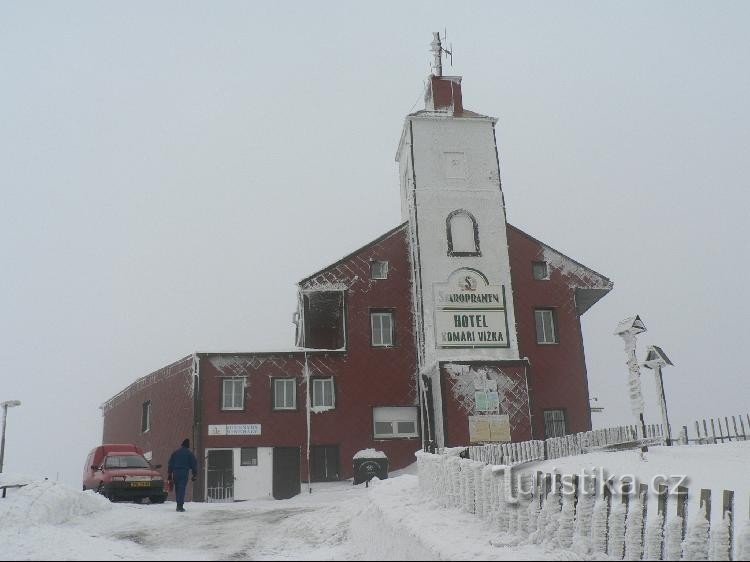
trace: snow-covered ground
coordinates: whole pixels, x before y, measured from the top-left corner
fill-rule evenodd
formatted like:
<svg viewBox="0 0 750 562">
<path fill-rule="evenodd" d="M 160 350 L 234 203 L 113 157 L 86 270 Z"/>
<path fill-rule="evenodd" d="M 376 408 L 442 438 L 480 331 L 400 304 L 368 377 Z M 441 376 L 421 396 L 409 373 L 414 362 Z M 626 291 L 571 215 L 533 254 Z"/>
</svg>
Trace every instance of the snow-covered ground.
<svg viewBox="0 0 750 562">
<path fill-rule="evenodd" d="M 667 447 L 661 446 L 651 447 L 645 457 L 645 463 L 640 457 L 640 451 L 624 451 L 616 453 L 599 452 L 527 464 L 526 470 L 535 471 L 539 470 L 548 473 L 555 471 L 561 474 L 580 474 L 585 468 L 591 475 L 593 467 L 605 469 L 605 476 L 633 475 L 641 483 L 650 485 L 655 476 L 686 476 L 682 484 L 690 490 L 690 504 L 697 506 L 702 488 L 711 489 L 716 499 L 723 490 L 733 490 L 738 512 L 745 516 L 750 495 L 750 480 L 747 475 L 750 464 L 750 441 L 723 444 Z M 721 518 L 721 501 L 712 501 L 712 518 Z M 672 485 L 677 484 L 677 479 L 671 479 Z"/>
<path fill-rule="evenodd" d="M 9 491 L 7 499 L 0 499 L 0 560 L 213 560 L 217 559 L 310 560 L 432 559 L 455 560 L 555 560 L 580 559 L 580 555 L 558 548 L 535 545 L 498 547 L 491 543 L 504 544 L 489 522 L 470 514 L 441 508 L 420 495 L 413 467 L 367 488 L 346 482 L 313 485 L 313 491 L 285 501 L 266 500 L 228 504 L 186 504 L 187 513 L 176 513 L 174 502 L 160 505 L 113 504 L 91 492 L 82 492 L 50 481 L 33 481 L 22 489 Z M 653 447 L 644 463 L 637 452 L 597 453 L 538 463 L 532 469 L 570 473 L 601 465 L 611 474 L 633 474 L 646 481 L 656 474 L 687 474 L 691 491 L 700 487 L 736 490 L 740 502 L 747 502 L 746 466 L 750 466 L 750 443 L 669 448 Z M 5 483 L 14 478 L 3 475 Z"/>
</svg>

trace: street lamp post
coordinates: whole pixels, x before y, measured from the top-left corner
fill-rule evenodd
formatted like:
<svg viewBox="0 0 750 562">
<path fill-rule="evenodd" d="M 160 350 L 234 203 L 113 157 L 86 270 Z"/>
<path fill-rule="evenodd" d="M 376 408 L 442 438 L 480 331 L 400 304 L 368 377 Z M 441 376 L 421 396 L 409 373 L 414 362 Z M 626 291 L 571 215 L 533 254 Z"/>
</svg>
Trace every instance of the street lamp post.
<svg viewBox="0 0 750 562">
<path fill-rule="evenodd" d="M 667 437 L 666 442 L 667 446 L 672 446 L 672 441 L 671 428 L 669 424 L 667 406 L 662 375 L 662 368 L 666 366 L 672 366 L 673 364 L 660 347 L 656 346 L 648 346 L 647 353 L 646 361 L 642 364 L 647 368 L 654 370 L 656 378 L 657 390 L 664 428 Z"/>
<path fill-rule="evenodd" d="M 3 415 L 2 436 L 0 439 L 0 474 L 3 470 L 4 453 L 5 449 L 5 437 L 7 421 L 7 412 L 9 408 L 14 407 L 20 406 L 21 402 L 17 400 L 12 400 L 0 403 L 0 405 L 3 409 Z"/>
</svg>

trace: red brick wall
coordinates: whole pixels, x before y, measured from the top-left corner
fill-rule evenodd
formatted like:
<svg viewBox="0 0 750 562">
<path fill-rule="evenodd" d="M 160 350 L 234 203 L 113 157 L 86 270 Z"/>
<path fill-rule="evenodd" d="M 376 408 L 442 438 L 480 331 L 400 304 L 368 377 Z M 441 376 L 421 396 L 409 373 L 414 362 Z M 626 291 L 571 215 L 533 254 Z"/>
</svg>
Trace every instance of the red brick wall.
<svg viewBox="0 0 750 562">
<path fill-rule="evenodd" d="M 185 438 L 193 439 L 192 431 L 193 413 L 192 380 L 192 356 L 188 356 L 140 379 L 104 404 L 103 411 L 103 443 L 134 443 L 147 452 L 153 451 L 152 464 L 163 464 L 161 471 L 165 478 L 169 457 Z M 145 433 L 141 432 L 143 402 L 151 400 L 151 429 Z"/>
<path fill-rule="evenodd" d="M 410 268 L 406 228 L 402 227 L 301 283 L 304 290 L 332 283 L 346 283 L 350 288 L 346 294 L 347 351 L 343 352 L 309 354 L 311 376 L 334 377 L 336 404 L 335 410 L 311 415 L 311 444 L 316 445 L 339 445 L 343 478 L 352 477 L 352 457 L 359 450 L 369 448 L 381 450 L 389 456 L 391 470 L 401 469 L 415 461 L 414 454 L 421 446 L 421 439 L 373 440 L 372 408 L 378 406 L 415 406 L 416 367 L 411 306 Z M 200 366 L 202 390 L 202 436 L 204 448 L 252 446 L 264 447 L 297 446 L 302 450 L 301 477 L 306 480 L 308 471 L 305 462 L 306 441 L 305 388 L 303 381 L 304 355 L 287 353 L 228 356 L 211 356 L 202 358 Z M 370 311 L 372 309 L 393 309 L 396 333 L 394 348 L 375 348 L 371 346 Z M 247 376 L 246 409 L 242 412 L 220 411 L 221 380 L 227 376 Z M 281 376 L 298 378 L 297 412 L 280 412 L 272 410 L 272 378 Z M 261 423 L 261 436 L 207 436 L 208 424 Z M 389 274 L 387 280 L 370 280 L 370 259 L 389 261 Z"/>
<path fill-rule="evenodd" d="M 531 391 L 532 418 L 535 438 L 544 439 L 544 421 L 543 410 L 548 409 L 562 409 L 566 411 L 567 428 L 570 433 L 589 430 L 591 425 L 588 384 L 580 321 L 575 304 L 575 282 L 558 269 L 550 268 L 550 280 L 534 280 L 532 273 L 532 261 L 542 261 L 544 249 L 543 245 L 516 228 L 508 226 L 508 236 L 515 309 L 520 355 L 530 358 L 529 380 Z M 537 344 L 534 312 L 535 308 L 554 308 L 556 312 L 557 328 L 559 344 Z"/>
</svg>

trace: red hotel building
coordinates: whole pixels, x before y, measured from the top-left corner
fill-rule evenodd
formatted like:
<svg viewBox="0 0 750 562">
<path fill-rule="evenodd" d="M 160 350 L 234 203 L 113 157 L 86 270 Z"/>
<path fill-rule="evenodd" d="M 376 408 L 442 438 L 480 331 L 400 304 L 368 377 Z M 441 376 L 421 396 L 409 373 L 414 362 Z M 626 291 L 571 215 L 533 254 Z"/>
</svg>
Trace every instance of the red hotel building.
<svg viewBox="0 0 750 562">
<path fill-rule="evenodd" d="M 370 448 L 386 453 L 393 471 L 414 462 L 414 452 L 428 445 L 449 446 L 550 437 L 591 428 L 588 388 L 580 316 L 613 288 L 609 280 L 506 222 L 495 137 L 495 119 L 463 109 L 460 77 L 445 77 L 438 68 L 428 81 L 424 109 L 406 117 L 397 155 L 401 187 L 403 223 L 350 255 L 299 282 L 296 347 L 294 351 L 259 353 L 196 352 L 138 380 L 103 404 L 103 443 L 135 442 L 160 464 L 185 436 L 190 436 L 202 469 L 191 495 L 197 500 L 238 500 L 272 496 L 283 499 L 299 492 L 301 482 L 351 478 L 352 460 L 357 451 Z M 308 463 L 308 414 L 310 455 Z"/>
</svg>

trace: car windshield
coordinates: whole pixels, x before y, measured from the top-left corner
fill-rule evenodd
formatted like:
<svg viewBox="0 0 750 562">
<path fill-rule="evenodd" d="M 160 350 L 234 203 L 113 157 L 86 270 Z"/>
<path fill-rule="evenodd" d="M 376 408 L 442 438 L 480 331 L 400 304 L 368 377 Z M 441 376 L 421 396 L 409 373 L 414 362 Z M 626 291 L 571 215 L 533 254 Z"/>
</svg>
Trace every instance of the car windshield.
<svg viewBox="0 0 750 562">
<path fill-rule="evenodd" d="M 106 457 L 105 468 L 150 468 L 150 466 L 146 460 L 142 456 L 136 455 L 111 455 Z"/>
</svg>

